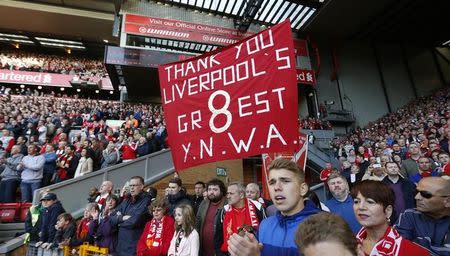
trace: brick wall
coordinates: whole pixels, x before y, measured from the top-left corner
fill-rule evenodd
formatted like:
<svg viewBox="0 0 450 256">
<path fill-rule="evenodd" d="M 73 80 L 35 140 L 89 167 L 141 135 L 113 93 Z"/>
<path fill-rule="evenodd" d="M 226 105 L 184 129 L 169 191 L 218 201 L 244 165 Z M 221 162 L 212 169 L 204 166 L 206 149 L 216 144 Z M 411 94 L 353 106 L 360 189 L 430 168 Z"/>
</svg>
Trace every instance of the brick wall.
<svg viewBox="0 0 450 256">
<path fill-rule="evenodd" d="M 240 160 L 230 160 L 212 163 L 210 163 L 195 167 L 179 172 L 179 175 L 183 182 L 183 186 L 188 189 L 187 190 L 189 194 L 193 194 L 194 185 L 197 181 L 201 181 L 205 182 L 205 183 L 214 178 L 217 178 L 221 180 L 226 184 L 233 181 L 244 181 L 243 172 L 243 161 L 239 159 Z M 169 180 L 174 176 L 170 175 L 163 179 L 151 185 L 158 190 L 158 195 L 164 195 L 164 190 L 168 185 Z M 221 167 L 226 169 L 227 176 L 217 176 L 216 171 L 216 167 Z"/>
</svg>

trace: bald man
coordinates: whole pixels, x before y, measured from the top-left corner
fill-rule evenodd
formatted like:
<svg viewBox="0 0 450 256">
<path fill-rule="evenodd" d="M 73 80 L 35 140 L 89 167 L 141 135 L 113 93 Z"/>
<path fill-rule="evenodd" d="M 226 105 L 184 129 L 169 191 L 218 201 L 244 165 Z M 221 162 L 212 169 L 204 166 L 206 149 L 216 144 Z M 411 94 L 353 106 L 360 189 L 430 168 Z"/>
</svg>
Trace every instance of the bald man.
<svg viewBox="0 0 450 256">
<path fill-rule="evenodd" d="M 101 185 L 99 190 L 99 194 L 95 200 L 98 204 L 100 209 L 103 210 L 103 206 L 105 205 L 107 199 L 111 194 L 113 189 L 113 185 L 112 181 L 103 181 Z"/>
<path fill-rule="evenodd" d="M 409 209 L 400 215 L 395 227 L 403 237 L 421 245 L 425 247 L 432 252 L 438 255 L 450 255 L 450 181 L 439 177 L 427 177 L 421 179 L 417 186 L 417 192 L 415 196 L 416 204 L 416 209 Z"/>
<path fill-rule="evenodd" d="M 260 188 L 258 184 L 254 183 L 249 183 L 246 187 L 245 193 L 247 198 L 250 199 L 260 202 L 263 206 L 265 208 L 273 204 L 270 200 L 267 200 L 261 197 Z"/>
</svg>

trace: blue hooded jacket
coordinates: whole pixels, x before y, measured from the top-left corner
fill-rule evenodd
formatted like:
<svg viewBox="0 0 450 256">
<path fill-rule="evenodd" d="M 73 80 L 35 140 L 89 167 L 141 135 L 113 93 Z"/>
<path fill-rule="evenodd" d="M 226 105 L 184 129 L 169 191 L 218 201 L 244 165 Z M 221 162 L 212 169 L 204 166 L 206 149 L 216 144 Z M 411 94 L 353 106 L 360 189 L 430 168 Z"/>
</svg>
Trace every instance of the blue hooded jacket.
<svg viewBox="0 0 450 256">
<path fill-rule="evenodd" d="M 263 244 L 263 248 L 260 256 L 299 256 L 299 251 L 295 243 L 295 235 L 298 225 L 308 217 L 321 211 L 322 210 L 316 208 L 308 199 L 303 210 L 291 216 L 284 216 L 278 211 L 275 215 L 263 220 L 258 231 L 258 241 Z"/>
</svg>

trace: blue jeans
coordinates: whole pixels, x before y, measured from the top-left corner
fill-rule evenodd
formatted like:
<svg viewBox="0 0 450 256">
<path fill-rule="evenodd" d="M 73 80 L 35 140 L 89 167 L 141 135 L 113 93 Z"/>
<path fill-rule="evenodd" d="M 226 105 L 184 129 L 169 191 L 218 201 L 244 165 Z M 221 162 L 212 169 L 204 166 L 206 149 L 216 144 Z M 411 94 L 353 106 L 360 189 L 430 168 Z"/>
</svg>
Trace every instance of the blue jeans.
<svg viewBox="0 0 450 256">
<path fill-rule="evenodd" d="M 14 179 L 11 179 L 7 180 L 2 180 L 0 183 L 0 203 L 15 203 L 16 201 L 16 191 L 19 185 L 19 180 Z"/>
<path fill-rule="evenodd" d="M 22 202 L 32 202 L 34 191 L 40 188 L 41 186 L 41 181 L 37 182 L 30 182 L 22 181 L 20 185 L 21 192 L 22 198 Z"/>
</svg>

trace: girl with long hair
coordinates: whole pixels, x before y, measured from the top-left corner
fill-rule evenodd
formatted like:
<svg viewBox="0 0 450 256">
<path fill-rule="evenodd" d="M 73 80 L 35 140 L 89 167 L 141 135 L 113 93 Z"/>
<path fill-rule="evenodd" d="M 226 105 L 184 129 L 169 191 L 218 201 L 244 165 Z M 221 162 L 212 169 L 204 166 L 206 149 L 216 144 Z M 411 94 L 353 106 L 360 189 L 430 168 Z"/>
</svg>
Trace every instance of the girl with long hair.
<svg viewBox="0 0 450 256">
<path fill-rule="evenodd" d="M 190 205 L 182 204 L 176 207 L 174 212 L 175 224 L 175 230 L 173 238 L 172 238 L 168 252 L 168 256 L 198 256 L 199 252 L 199 235 L 195 228 L 195 217 L 193 209 Z"/>
</svg>

